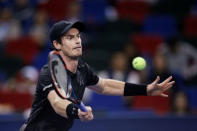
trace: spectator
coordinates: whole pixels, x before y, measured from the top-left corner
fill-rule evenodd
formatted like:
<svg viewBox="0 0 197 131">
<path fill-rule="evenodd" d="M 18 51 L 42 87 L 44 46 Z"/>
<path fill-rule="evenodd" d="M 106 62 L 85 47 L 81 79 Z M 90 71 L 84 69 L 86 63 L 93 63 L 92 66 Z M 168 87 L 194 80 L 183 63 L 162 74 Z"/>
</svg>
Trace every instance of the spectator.
<svg viewBox="0 0 197 131">
<path fill-rule="evenodd" d="M 99 72 L 98 73 L 99 76 L 105 78 L 114 79 L 129 82 L 136 83 L 136 84 L 140 83 L 140 77 L 138 72 L 134 70 L 129 70 L 128 65 L 128 58 L 123 52 L 119 51 L 120 52 L 114 52 L 116 53 L 112 54 L 111 59 L 109 64 L 109 68 L 105 70 L 103 70 Z M 88 102 L 90 101 L 92 93 L 92 91 L 88 89 L 86 89 L 84 97 L 85 102 L 89 103 Z M 123 97 L 123 99 L 125 106 L 130 108 L 131 106 L 132 97 Z"/>
<path fill-rule="evenodd" d="M 128 43 L 124 46 L 123 51 L 124 53 L 128 59 L 128 64 L 130 69 L 134 70 L 132 66 L 132 63 L 131 62 L 135 57 L 140 56 L 139 49 L 135 46 L 136 45 L 131 42 L 133 41 L 128 41 Z"/>
<path fill-rule="evenodd" d="M 18 21 L 14 19 L 13 18 L 12 9 L 8 7 L 4 7 L 6 8 L 1 9 L 0 16 L 0 45 L 1 43 L 0 47 L 1 46 L 5 45 L 7 40 L 9 39 L 13 39 L 19 37 L 21 33 L 21 29 Z"/>
<path fill-rule="evenodd" d="M 195 76 L 196 76 L 197 72 L 197 50 L 191 46 L 187 43 L 180 40 L 176 37 L 175 37 L 168 39 L 168 43 L 162 45 L 162 46 L 160 49 L 160 50 L 162 53 L 167 59 L 167 64 L 169 68 L 169 70 L 173 73 L 178 74 L 182 77 L 183 77 L 185 81 L 189 81 L 191 79 Z"/>
<path fill-rule="evenodd" d="M 173 99 L 172 104 L 172 113 L 178 116 L 182 116 L 186 115 L 190 113 L 190 111 L 188 103 L 188 99 L 185 93 L 181 91 L 180 91 L 176 93 Z"/>
<path fill-rule="evenodd" d="M 38 77 L 38 71 L 35 67 L 31 66 L 26 66 L 24 67 L 20 70 L 17 84 L 17 89 L 15 89 L 19 92 L 28 92 L 33 95 L 35 92 L 36 84 Z"/>
<path fill-rule="evenodd" d="M 169 70 L 166 62 L 166 57 L 162 55 L 158 50 L 153 57 L 153 61 L 152 64 L 153 62 L 152 68 L 149 72 L 149 77 L 150 81 L 154 79 L 155 76 L 159 75 L 161 80 L 163 80 L 169 76 L 170 75 L 172 75 Z"/>
<path fill-rule="evenodd" d="M 9 114 L 14 112 L 14 107 L 13 109 L 12 105 L 8 104 L 1 104 L 0 102 L 0 114 Z"/>
<path fill-rule="evenodd" d="M 14 12 L 14 18 L 20 21 L 20 23 L 23 29 L 24 33 L 28 32 L 31 25 L 32 17 L 33 17 L 34 9 L 32 5 L 31 5 L 29 0 L 16 0 L 14 4 L 13 10 Z"/>
<path fill-rule="evenodd" d="M 108 1 L 108 5 L 105 10 L 105 15 L 108 21 L 116 21 L 118 18 L 118 14 L 116 8 L 116 3 L 117 5 L 116 0 L 106 0 Z"/>
<path fill-rule="evenodd" d="M 65 18 L 67 19 L 74 20 L 78 20 L 82 18 L 80 18 L 81 12 L 81 5 L 79 1 L 80 0 L 70 0 L 64 5 L 66 6 L 65 11 Z"/>
<path fill-rule="evenodd" d="M 167 61 L 166 63 L 167 59 L 165 56 L 163 56 L 161 52 L 157 51 L 154 55 L 152 61 L 153 61 L 152 64 L 153 62 L 152 68 L 147 72 L 149 72 L 148 74 L 148 78 L 146 79 L 150 80 L 147 82 L 151 82 L 149 81 L 154 80 L 155 77 L 159 75 L 162 82 L 164 80 L 169 76 L 173 76 L 176 82 L 175 84 L 175 88 L 172 88 L 171 93 L 170 91 L 170 95 L 172 95 L 177 92 L 177 90 L 181 89 L 183 87 L 183 83 L 181 78 L 175 74 L 171 73 L 168 68 Z"/>
<path fill-rule="evenodd" d="M 99 74 L 101 77 L 113 79 L 125 81 L 135 83 L 139 83 L 140 81 L 140 79 L 138 73 L 135 71 L 131 71 L 131 73 L 128 69 L 128 59 L 123 52 L 117 52 L 113 54 L 110 61 L 110 66 L 108 70 L 101 71 Z"/>
<path fill-rule="evenodd" d="M 30 30 L 30 34 L 36 41 L 39 45 L 41 48 L 45 47 L 48 40 L 48 38 L 47 34 L 49 31 L 49 20 L 48 15 L 46 11 L 41 9 L 38 9 L 34 15 L 34 18 L 33 25 L 32 25 Z"/>
<path fill-rule="evenodd" d="M 124 81 L 133 83 L 138 84 L 140 83 L 140 76 L 139 72 L 138 72 L 134 70 L 129 70 L 128 65 L 128 57 L 122 52 L 116 52 L 112 55 L 110 63 L 109 67 L 110 66 L 108 70 L 101 71 L 98 75 L 104 78 L 114 79 Z M 129 96 L 130 97 L 123 97 L 124 103 L 125 101 L 125 106 L 130 107 L 131 107 L 132 102 L 131 102 L 133 97 Z"/>
</svg>

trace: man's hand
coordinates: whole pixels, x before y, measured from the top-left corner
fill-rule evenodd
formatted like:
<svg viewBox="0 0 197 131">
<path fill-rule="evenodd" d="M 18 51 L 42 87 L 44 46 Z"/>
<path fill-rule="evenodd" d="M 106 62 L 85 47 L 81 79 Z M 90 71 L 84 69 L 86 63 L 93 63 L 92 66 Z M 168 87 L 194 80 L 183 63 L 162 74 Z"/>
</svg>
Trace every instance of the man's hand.
<svg viewBox="0 0 197 131">
<path fill-rule="evenodd" d="M 164 92 L 171 88 L 175 82 L 176 81 L 170 81 L 172 80 L 172 76 L 168 77 L 166 80 L 161 83 L 158 83 L 160 79 L 160 78 L 161 77 L 157 76 L 156 80 L 147 86 L 147 95 L 150 96 L 157 96 L 168 97 L 168 95 L 164 94 Z"/>
<path fill-rule="evenodd" d="M 86 109 L 89 111 L 85 112 L 84 112 L 79 109 L 78 110 L 78 115 L 80 120 L 83 121 L 89 121 L 93 120 L 94 117 L 92 113 L 92 108 L 88 106 L 86 106 Z"/>
</svg>

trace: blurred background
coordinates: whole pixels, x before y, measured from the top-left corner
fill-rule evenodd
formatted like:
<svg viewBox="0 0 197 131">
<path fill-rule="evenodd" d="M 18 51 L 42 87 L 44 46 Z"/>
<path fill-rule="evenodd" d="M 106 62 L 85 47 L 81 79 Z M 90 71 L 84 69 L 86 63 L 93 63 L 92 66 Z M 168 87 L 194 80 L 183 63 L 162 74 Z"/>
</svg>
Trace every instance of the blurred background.
<svg viewBox="0 0 197 131">
<path fill-rule="evenodd" d="M 39 71 L 47 61 L 51 43 L 49 39 L 49 29 L 53 23 L 63 19 L 75 21 L 79 20 L 85 23 L 87 27 L 86 32 L 82 34 L 83 46 L 83 58 L 99 76 L 135 83 L 142 83 L 147 84 L 151 82 L 159 75 L 163 80 L 172 75 L 177 84 L 168 92 L 169 98 L 136 96 L 135 97 L 103 96 L 97 94 L 87 89 L 84 96 L 84 102 L 88 105 L 92 106 L 95 116 L 95 120 L 89 123 L 83 123 L 76 121 L 72 130 L 101 130 L 105 131 L 112 130 L 117 131 L 121 130 L 128 131 L 134 130 L 135 131 L 152 131 L 156 130 L 162 131 L 166 130 L 193 131 L 197 131 L 197 30 L 197 0 L 0 0 L 0 129 L 3 131 L 17 131 L 28 116 L 30 111 Z M 145 58 L 147 62 L 146 70 L 138 71 L 132 68 L 131 61 L 135 56 L 141 56 Z"/>
</svg>

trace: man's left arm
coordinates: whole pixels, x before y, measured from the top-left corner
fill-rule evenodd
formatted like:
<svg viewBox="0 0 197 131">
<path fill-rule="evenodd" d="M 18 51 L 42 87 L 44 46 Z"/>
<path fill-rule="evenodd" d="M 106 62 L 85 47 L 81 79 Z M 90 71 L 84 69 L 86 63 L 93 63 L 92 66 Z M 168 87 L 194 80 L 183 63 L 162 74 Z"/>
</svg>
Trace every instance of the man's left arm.
<svg viewBox="0 0 197 131">
<path fill-rule="evenodd" d="M 89 88 L 100 94 L 113 95 L 131 96 L 140 95 L 158 96 L 168 97 L 167 96 L 164 92 L 172 87 L 175 82 L 176 81 L 172 81 L 171 82 L 172 78 L 171 76 L 167 78 L 167 79 L 160 83 L 158 83 L 160 79 L 159 76 L 158 76 L 155 81 L 147 85 L 133 84 L 111 79 L 106 79 L 99 77 L 99 80 L 96 86 L 91 86 L 87 88 Z"/>
</svg>

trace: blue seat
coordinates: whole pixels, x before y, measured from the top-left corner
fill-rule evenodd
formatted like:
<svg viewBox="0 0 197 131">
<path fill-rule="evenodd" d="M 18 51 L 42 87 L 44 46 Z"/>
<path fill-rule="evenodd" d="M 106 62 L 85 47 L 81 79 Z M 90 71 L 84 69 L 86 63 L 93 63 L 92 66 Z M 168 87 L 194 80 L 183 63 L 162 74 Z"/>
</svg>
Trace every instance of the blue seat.
<svg viewBox="0 0 197 131">
<path fill-rule="evenodd" d="M 105 9 L 107 5 L 107 1 L 103 0 L 83 0 L 81 4 L 82 6 L 82 16 L 84 20 L 88 23 L 101 23 L 105 22 L 106 18 L 105 20 Z"/>
<path fill-rule="evenodd" d="M 100 95 L 93 92 L 92 98 L 89 104 L 94 110 L 101 111 L 122 111 L 126 110 L 122 96 L 114 96 Z"/>
<path fill-rule="evenodd" d="M 193 86 L 195 87 L 188 87 L 187 86 L 186 93 L 188 97 L 189 102 L 189 106 L 193 109 L 197 109 L 197 86 Z"/>
<path fill-rule="evenodd" d="M 154 15 L 156 16 L 151 16 L 147 17 L 147 18 L 144 23 L 143 28 L 144 29 L 142 29 L 144 33 L 153 34 L 157 34 L 161 35 L 165 38 L 167 38 L 173 36 L 177 34 L 177 26 L 175 18 L 171 17 L 173 16 L 167 15 L 163 15 L 165 16 L 159 15 Z"/>
<path fill-rule="evenodd" d="M 42 66 L 46 64 L 48 60 L 48 55 L 50 51 L 49 49 L 50 47 L 50 43 L 48 43 L 43 51 L 39 52 L 35 57 L 33 61 L 32 65 L 38 69 L 39 71 L 42 67 Z"/>
</svg>

